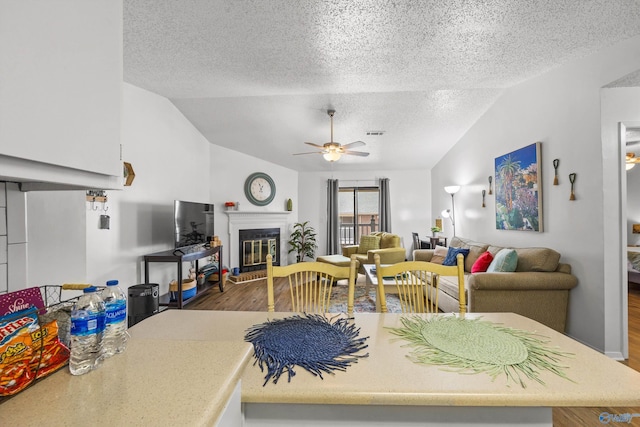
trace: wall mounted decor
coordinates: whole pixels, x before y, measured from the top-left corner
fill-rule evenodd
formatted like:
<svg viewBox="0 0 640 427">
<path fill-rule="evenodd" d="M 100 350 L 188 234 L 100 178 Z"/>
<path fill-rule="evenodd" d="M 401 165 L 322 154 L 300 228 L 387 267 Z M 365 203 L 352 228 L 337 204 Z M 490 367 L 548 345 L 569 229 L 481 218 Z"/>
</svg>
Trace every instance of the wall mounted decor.
<svg viewBox="0 0 640 427">
<path fill-rule="evenodd" d="M 554 172 L 554 178 L 553 185 L 559 185 L 558 177 L 558 173 L 559 159 L 555 159 L 553 160 Z"/>
<path fill-rule="evenodd" d="M 488 194 L 490 195 L 494 194 L 492 192 L 492 185 L 493 177 L 491 176 L 488 177 L 489 185 L 489 189 Z"/>
<path fill-rule="evenodd" d="M 276 187 L 272 178 L 266 174 L 261 172 L 257 172 L 252 174 L 246 179 L 244 189 L 246 198 L 253 204 L 259 206 L 265 206 L 272 202 L 276 193 Z"/>
<path fill-rule="evenodd" d="M 485 197 L 486 191 L 484 190 L 482 190 L 482 207 L 485 208 Z"/>
<path fill-rule="evenodd" d="M 123 168 L 124 186 L 131 186 L 135 177 L 135 173 L 131 164 L 131 163 L 127 162 L 123 162 Z"/>
<path fill-rule="evenodd" d="M 576 173 L 572 173 L 570 174 L 569 175 L 569 180 L 571 184 L 571 191 L 569 200 L 572 201 L 576 200 L 574 190 L 574 185 L 576 178 L 577 174 Z"/>
<path fill-rule="evenodd" d="M 542 193 L 539 164 L 540 158 L 541 142 L 537 142 L 501 156 L 495 159 L 496 221 L 496 229 L 508 230 L 543 231 L 542 212 Z"/>
</svg>

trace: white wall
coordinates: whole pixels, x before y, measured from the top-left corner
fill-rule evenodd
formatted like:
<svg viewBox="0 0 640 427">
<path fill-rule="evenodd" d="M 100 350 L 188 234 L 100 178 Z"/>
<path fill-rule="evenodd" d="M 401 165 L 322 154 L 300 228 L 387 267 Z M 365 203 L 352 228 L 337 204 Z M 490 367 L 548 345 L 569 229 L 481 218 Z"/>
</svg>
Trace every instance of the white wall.
<svg viewBox="0 0 640 427">
<path fill-rule="evenodd" d="M 604 295 L 605 291 L 604 254 L 607 244 L 603 230 L 603 192 L 616 189 L 603 186 L 602 148 L 600 130 L 600 87 L 640 68 L 640 38 L 636 37 L 598 54 L 572 61 L 564 66 L 510 89 L 489 109 L 432 171 L 433 210 L 446 203 L 449 196 L 441 189 L 446 185 L 458 184 L 463 187 L 456 196 L 457 235 L 506 246 L 537 246 L 550 247 L 562 253 L 561 261 L 571 264 L 580 284 L 571 292 L 567 330 L 570 335 L 600 350 L 605 350 Z M 495 202 L 492 196 L 487 196 L 487 208 L 481 209 L 481 190 L 488 187 L 487 177 L 494 174 L 494 158 L 537 141 L 542 141 L 542 184 L 544 233 L 495 230 Z M 570 188 L 567 174 L 577 172 L 576 201 L 569 201 Z M 560 158 L 560 186 L 553 186 L 553 170 L 552 159 Z"/>
<path fill-rule="evenodd" d="M 276 201 L 267 207 L 254 209 L 284 210 L 284 198 L 292 197 L 295 202 L 297 191 L 297 173 L 267 162 L 210 144 L 186 118 L 165 98 L 129 84 L 124 84 L 122 126 L 123 160 L 131 162 L 136 175 L 133 185 L 121 191 L 108 191 L 107 211 L 91 210 L 91 204 L 85 201 L 85 191 L 53 192 L 27 192 L 29 228 L 29 271 L 28 286 L 76 282 L 101 284 L 110 279 L 118 279 L 124 288 L 144 281 L 142 255 L 172 248 L 173 199 L 213 203 L 215 207 L 215 231 L 225 244 L 227 233 L 227 216 L 223 213 L 225 200 L 240 201 L 242 209 L 251 209 L 243 193 L 245 178 L 255 171 L 262 171 L 271 175 L 277 184 Z M 166 292 L 169 281 L 174 279 L 175 269 L 174 265 L 154 264 L 151 269 L 151 281 L 160 283 L 162 292 Z M 99 230 L 99 215 L 105 213 L 110 216 L 110 230 Z"/>
<path fill-rule="evenodd" d="M 299 221 L 309 221 L 318 233 L 318 255 L 326 254 L 326 234 L 327 214 L 326 210 L 327 190 L 327 179 L 332 178 L 338 179 L 341 186 L 359 185 L 363 186 L 377 185 L 379 178 L 390 178 L 390 201 L 392 208 L 392 232 L 402 237 L 409 258 L 412 248 L 411 232 L 418 232 L 423 238 L 430 234 L 430 229 L 434 222 L 431 216 L 430 172 L 425 170 L 390 170 L 373 172 L 340 172 L 328 173 L 316 172 L 300 173 Z"/>
<path fill-rule="evenodd" d="M 211 158 L 211 190 L 212 198 L 216 204 L 216 219 L 216 233 L 224 242 L 228 242 L 229 237 L 228 216 L 222 212 L 226 201 L 240 202 L 239 211 L 259 212 L 263 211 L 282 212 L 286 210 L 286 200 L 290 197 L 293 201 L 293 210 L 288 219 L 290 230 L 298 217 L 298 175 L 296 171 L 279 166 L 248 155 L 224 148 L 220 146 L 212 145 Z M 254 172 L 264 172 L 272 178 L 276 187 L 276 192 L 273 202 L 267 206 L 259 207 L 251 204 L 245 196 L 244 187 L 246 179 Z M 229 252 L 230 245 L 226 244 L 223 257 L 229 262 L 233 259 L 237 259 L 237 253 L 234 257 Z M 281 239 L 288 240 L 288 236 L 281 236 Z M 227 263 L 228 267 L 236 267 L 239 265 L 231 265 Z M 237 244 L 233 244 L 233 248 L 237 248 Z"/>
</svg>

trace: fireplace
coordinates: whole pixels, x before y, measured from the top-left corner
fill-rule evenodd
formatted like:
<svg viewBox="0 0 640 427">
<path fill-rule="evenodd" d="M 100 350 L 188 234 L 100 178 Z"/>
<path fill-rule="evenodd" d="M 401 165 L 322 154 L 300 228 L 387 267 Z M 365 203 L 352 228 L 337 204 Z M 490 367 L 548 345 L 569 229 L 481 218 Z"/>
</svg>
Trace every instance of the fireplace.
<svg viewBox="0 0 640 427">
<path fill-rule="evenodd" d="M 276 239 L 278 243 L 276 257 L 279 265 L 283 266 L 288 264 L 288 248 L 287 241 L 282 239 L 288 236 L 291 228 L 289 221 L 292 212 L 262 211 L 258 212 L 254 211 L 226 211 L 224 212 L 228 217 L 228 231 L 229 237 L 226 250 L 228 250 L 228 260 L 231 268 L 236 267 L 241 268 L 242 260 L 242 253 L 239 247 L 241 247 L 239 235 L 240 230 L 277 228 L 280 233 L 280 238 Z"/>
<path fill-rule="evenodd" d="M 280 228 L 263 228 L 261 229 L 255 229 L 239 230 L 238 234 L 239 238 L 239 248 L 240 272 L 247 272 L 266 269 L 266 256 L 271 253 L 274 265 L 280 265 Z"/>
</svg>

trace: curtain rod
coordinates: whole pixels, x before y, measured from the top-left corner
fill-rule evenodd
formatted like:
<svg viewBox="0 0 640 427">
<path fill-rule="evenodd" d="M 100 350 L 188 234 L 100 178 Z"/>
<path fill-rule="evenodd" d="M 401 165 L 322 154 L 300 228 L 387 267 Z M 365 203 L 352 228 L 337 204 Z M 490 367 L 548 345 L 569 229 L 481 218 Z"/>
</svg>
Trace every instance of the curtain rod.
<svg viewBox="0 0 640 427">
<path fill-rule="evenodd" d="M 353 183 L 357 184 L 364 183 L 369 183 L 375 185 L 379 184 L 379 180 L 378 179 L 368 180 L 343 180 L 339 179 L 339 182 L 342 183 L 348 183 L 346 184 Z"/>
</svg>

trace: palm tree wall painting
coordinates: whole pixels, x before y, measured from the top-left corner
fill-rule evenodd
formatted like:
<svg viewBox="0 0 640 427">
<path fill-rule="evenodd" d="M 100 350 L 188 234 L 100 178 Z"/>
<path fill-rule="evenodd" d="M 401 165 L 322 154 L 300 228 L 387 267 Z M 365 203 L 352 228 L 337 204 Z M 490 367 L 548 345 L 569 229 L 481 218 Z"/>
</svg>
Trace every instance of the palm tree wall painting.
<svg viewBox="0 0 640 427">
<path fill-rule="evenodd" d="M 495 177 L 496 229 L 508 230 L 543 231 L 542 212 L 542 202 L 541 171 L 539 167 L 540 159 L 541 143 L 537 142 L 501 156 L 495 159 Z"/>
</svg>

